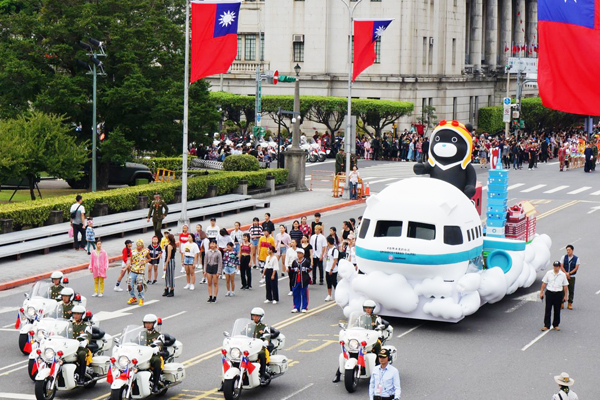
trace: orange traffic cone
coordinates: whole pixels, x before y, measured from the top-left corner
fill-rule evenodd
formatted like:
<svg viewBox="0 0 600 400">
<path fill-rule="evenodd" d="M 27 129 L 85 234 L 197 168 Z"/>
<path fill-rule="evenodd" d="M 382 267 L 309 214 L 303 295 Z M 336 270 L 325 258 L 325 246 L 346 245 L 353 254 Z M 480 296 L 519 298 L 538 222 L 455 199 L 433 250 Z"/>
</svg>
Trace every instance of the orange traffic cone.
<svg viewBox="0 0 600 400">
<path fill-rule="evenodd" d="M 370 189 L 369 184 L 367 181 L 364 195 L 366 198 L 366 196 L 370 196 Z"/>
</svg>

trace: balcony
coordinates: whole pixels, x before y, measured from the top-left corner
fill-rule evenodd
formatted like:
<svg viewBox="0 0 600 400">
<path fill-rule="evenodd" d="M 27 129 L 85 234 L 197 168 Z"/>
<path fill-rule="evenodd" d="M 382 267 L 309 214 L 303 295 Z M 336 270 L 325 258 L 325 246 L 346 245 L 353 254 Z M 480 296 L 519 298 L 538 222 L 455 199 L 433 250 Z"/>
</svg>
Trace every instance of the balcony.
<svg viewBox="0 0 600 400">
<path fill-rule="evenodd" d="M 249 61 L 234 61 L 229 71 L 229 72 L 234 74 L 237 73 L 255 73 L 258 65 L 262 73 L 270 69 L 270 62 L 260 61 L 253 62 Z"/>
</svg>

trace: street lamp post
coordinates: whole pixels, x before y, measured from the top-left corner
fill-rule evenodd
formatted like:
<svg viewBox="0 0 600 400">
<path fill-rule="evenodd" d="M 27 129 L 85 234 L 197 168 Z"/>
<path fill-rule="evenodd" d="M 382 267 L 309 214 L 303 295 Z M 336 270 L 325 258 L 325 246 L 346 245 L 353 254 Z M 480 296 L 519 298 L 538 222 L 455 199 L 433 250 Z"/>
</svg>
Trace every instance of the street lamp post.
<svg viewBox="0 0 600 400">
<path fill-rule="evenodd" d="M 344 189 L 342 195 L 343 199 L 350 199 L 349 180 L 352 144 L 355 140 L 352 138 L 351 113 L 352 83 L 352 73 L 353 61 L 352 57 L 353 27 L 353 15 L 356 8 L 361 2 L 363 0 L 357 0 L 353 6 L 350 3 L 351 0 L 341 0 L 347 8 L 349 12 L 349 26 L 348 49 L 348 61 L 349 65 L 348 80 L 348 95 L 347 112 L 346 135 L 345 137 L 346 165 Z"/>
<path fill-rule="evenodd" d="M 300 106 L 299 83 L 299 76 L 301 69 L 300 65 L 296 64 L 294 68 L 296 75 L 295 87 L 294 94 L 294 107 L 293 111 L 299 115 L 300 113 Z M 296 118 L 296 122 L 293 125 L 292 145 L 292 149 L 300 149 L 299 144 L 299 139 L 300 135 L 299 134 L 300 118 Z"/>
<path fill-rule="evenodd" d="M 280 163 L 281 133 L 281 121 L 282 115 L 292 115 L 292 124 L 296 123 L 297 117 L 299 120 L 300 114 L 296 112 L 284 110 L 279 107 L 277 115 L 278 115 L 278 149 L 277 168 L 280 168 Z M 283 158 L 281 161 L 281 167 L 284 168 L 285 164 Z"/>
<path fill-rule="evenodd" d="M 293 127 L 292 138 L 292 147 L 284 152 L 284 161 L 289 173 L 289 180 L 296 185 L 296 191 L 304 191 L 308 190 L 305 184 L 305 161 L 306 163 L 305 152 L 299 147 L 300 132 L 299 128 L 300 122 L 300 100 L 299 77 L 301 69 L 300 65 L 296 64 L 294 68 L 296 75 L 294 94 L 294 106 L 292 114 L 294 117 L 292 120 Z M 282 110 L 282 114 L 290 113 Z"/>
</svg>

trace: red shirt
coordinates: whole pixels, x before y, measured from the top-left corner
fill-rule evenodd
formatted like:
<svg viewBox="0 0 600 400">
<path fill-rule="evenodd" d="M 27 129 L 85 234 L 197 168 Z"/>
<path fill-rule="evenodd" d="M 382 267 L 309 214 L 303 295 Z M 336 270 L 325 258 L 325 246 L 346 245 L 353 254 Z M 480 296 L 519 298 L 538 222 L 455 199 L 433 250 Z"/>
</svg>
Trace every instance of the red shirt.
<svg viewBox="0 0 600 400">
<path fill-rule="evenodd" d="M 130 256 L 131 258 L 131 250 L 127 247 L 125 247 L 122 252 L 122 259 L 125 264 Z"/>
<path fill-rule="evenodd" d="M 302 231 L 303 235 L 305 235 L 309 237 L 311 236 L 311 227 L 307 224 L 305 225 L 300 225 L 299 229 Z"/>
</svg>

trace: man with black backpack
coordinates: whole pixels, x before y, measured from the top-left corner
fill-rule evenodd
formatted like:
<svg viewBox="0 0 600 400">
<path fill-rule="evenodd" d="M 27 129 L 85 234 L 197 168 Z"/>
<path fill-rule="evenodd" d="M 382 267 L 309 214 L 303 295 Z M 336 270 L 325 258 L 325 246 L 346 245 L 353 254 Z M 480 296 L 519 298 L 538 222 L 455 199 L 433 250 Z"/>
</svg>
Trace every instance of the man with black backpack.
<svg viewBox="0 0 600 400">
<path fill-rule="evenodd" d="M 83 205 L 83 200 L 81 195 L 76 195 L 76 202 L 71 206 L 70 211 L 70 215 L 71 225 L 73 230 L 74 248 L 76 250 L 83 249 L 86 243 L 85 228 L 84 229 L 85 217 L 85 209 Z M 80 233 L 81 235 L 81 241 L 77 240 Z"/>
</svg>

